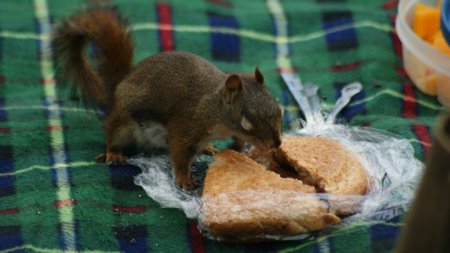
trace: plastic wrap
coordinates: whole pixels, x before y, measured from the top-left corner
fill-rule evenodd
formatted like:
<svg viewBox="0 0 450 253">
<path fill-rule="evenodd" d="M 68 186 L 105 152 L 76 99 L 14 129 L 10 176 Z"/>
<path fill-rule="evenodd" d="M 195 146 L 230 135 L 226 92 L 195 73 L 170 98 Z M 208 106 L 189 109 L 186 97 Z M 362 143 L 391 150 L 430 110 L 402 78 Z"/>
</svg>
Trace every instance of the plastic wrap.
<svg viewBox="0 0 450 253">
<path fill-rule="evenodd" d="M 338 195 L 322 193 L 306 193 L 298 190 L 278 189 L 232 191 L 201 199 L 201 187 L 196 192 L 189 194 L 180 191 L 174 184 L 168 156 L 140 157 L 130 159 L 129 163 L 139 166 L 143 171 L 135 179 L 136 184 L 142 186 L 149 196 L 163 207 L 182 209 L 188 218 L 197 219 L 203 233 L 213 239 L 236 242 L 266 240 L 288 240 L 305 238 L 311 232 L 325 229 L 324 233 L 331 230 L 348 226 L 360 222 L 385 221 L 404 213 L 414 196 L 415 189 L 421 176 L 423 164 L 415 158 L 413 147 L 408 141 L 397 136 L 374 129 L 334 124 L 336 115 L 350 100 L 351 96 L 361 91 L 361 84 L 353 83 L 343 88 L 341 97 L 326 118 L 322 113 L 317 94 L 317 87 L 309 86 L 304 89 L 295 76 L 283 76 L 303 110 L 306 121 L 302 121 L 303 127 L 288 133 L 285 135 L 319 136 L 336 140 L 356 156 L 363 166 L 368 176 L 369 185 L 367 195 Z M 192 174 L 201 185 L 211 157 L 203 155 L 197 157 Z M 338 213 L 345 214 L 337 217 Z"/>
</svg>

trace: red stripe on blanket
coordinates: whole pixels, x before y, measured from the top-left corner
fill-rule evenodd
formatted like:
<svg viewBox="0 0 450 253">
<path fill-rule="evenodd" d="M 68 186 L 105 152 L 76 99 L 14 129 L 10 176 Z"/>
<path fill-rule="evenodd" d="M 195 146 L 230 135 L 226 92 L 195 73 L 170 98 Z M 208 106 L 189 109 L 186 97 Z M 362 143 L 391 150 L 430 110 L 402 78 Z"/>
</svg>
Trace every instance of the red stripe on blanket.
<svg viewBox="0 0 450 253">
<path fill-rule="evenodd" d="M 0 133 L 8 133 L 12 130 L 10 128 L 0 128 Z"/>
<path fill-rule="evenodd" d="M 51 79 L 41 79 L 41 84 L 46 85 L 51 84 L 55 84 L 56 82 L 57 81 L 53 78 Z"/>
<path fill-rule="evenodd" d="M 160 29 L 159 32 L 160 40 L 162 51 L 171 51 L 175 49 L 174 44 L 173 34 L 172 27 L 172 17 L 171 8 L 169 4 L 165 3 L 158 3 L 157 5 L 157 9 L 159 20 L 159 25 L 163 26 L 167 29 Z"/>
<path fill-rule="evenodd" d="M 289 68 L 277 68 L 277 72 L 280 73 L 292 73 L 297 72 L 297 69 L 292 67 L 287 67 Z"/>
<path fill-rule="evenodd" d="M 397 56 L 402 57 L 403 54 L 402 49 L 402 44 L 396 32 L 394 28 L 391 34 L 392 34 L 392 41 L 394 49 L 394 53 L 395 52 Z M 392 15 L 391 18 L 391 22 L 395 29 L 395 21 L 397 17 L 395 16 L 397 15 Z"/>
<path fill-rule="evenodd" d="M 393 33 L 392 38 L 394 46 L 394 52 L 400 57 L 402 57 L 403 54 L 401 41 L 400 40 L 397 34 L 395 33 Z"/>
<path fill-rule="evenodd" d="M 193 222 L 189 222 L 189 232 L 191 244 L 191 249 L 193 253 L 204 253 L 205 251 L 205 247 L 202 235 L 198 228 L 197 223 Z"/>
<path fill-rule="evenodd" d="M 75 199 L 68 199 L 66 200 L 58 201 L 54 203 L 55 208 L 56 207 L 60 207 L 70 205 L 75 205 L 77 203 Z"/>
<path fill-rule="evenodd" d="M 113 205 L 112 208 L 114 212 L 134 213 L 141 213 L 146 211 L 146 207 L 142 206 L 138 206 L 130 207 L 125 206 Z"/>
<path fill-rule="evenodd" d="M 388 10 L 389 10 L 397 6 L 398 2 L 398 0 L 390 0 L 386 2 L 383 5 L 383 9 Z"/>
<path fill-rule="evenodd" d="M 403 117 L 408 118 L 413 118 L 417 117 L 416 100 L 414 92 L 414 86 L 410 83 L 404 83 L 403 86 L 403 95 L 404 93 L 403 102 L 403 106 L 402 113 Z"/>
<path fill-rule="evenodd" d="M 399 74 L 406 78 L 408 77 L 408 73 L 406 71 L 403 67 L 397 67 L 396 70 Z"/>
<path fill-rule="evenodd" d="M 52 131 L 61 131 L 65 129 L 65 127 L 63 126 L 49 126 L 48 125 L 47 130 Z"/>
<path fill-rule="evenodd" d="M 228 2 L 226 2 L 222 0 L 206 0 L 209 2 L 214 4 L 219 5 L 226 8 L 231 8 L 232 6 L 232 4 Z"/>
<path fill-rule="evenodd" d="M 20 210 L 17 208 L 12 208 L 14 209 L 10 209 L 0 210 L 0 215 L 14 214 L 19 213 Z"/>
<path fill-rule="evenodd" d="M 330 67 L 330 70 L 334 72 L 339 72 L 352 70 L 356 68 L 357 68 L 363 64 L 363 62 L 362 61 L 358 61 L 353 63 L 342 65 L 335 65 Z"/>
<path fill-rule="evenodd" d="M 425 125 L 419 124 L 414 124 L 413 127 L 412 127 L 415 134 L 418 138 L 421 143 L 421 146 L 423 151 L 423 155 L 425 159 L 427 158 L 429 153 L 429 149 L 431 148 L 431 142 L 429 133 L 428 129 Z"/>
</svg>

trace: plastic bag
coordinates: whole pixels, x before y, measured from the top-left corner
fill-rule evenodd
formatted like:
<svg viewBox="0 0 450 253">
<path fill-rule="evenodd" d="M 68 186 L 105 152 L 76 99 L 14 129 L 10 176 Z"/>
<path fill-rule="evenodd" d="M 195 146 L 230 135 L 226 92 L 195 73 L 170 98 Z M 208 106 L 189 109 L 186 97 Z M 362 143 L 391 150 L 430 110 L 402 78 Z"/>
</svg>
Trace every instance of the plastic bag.
<svg viewBox="0 0 450 253">
<path fill-rule="evenodd" d="M 328 115 L 324 117 L 320 109 L 320 105 L 316 86 L 303 87 L 297 77 L 289 73 L 284 73 L 283 78 L 301 107 L 306 120 L 301 123 L 304 127 L 285 134 L 308 136 L 320 136 L 336 140 L 352 152 L 359 156 L 369 178 L 369 189 L 365 196 L 350 195 L 317 194 L 293 192 L 234 192 L 222 194 L 220 198 L 215 200 L 219 206 L 208 209 L 218 213 L 213 215 L 229 215 L 221 212 L 224 206 L 236 210 L 231 210 L 235 215 L 219 218 L 231 222 L 241 219 L 252 209 L 252 215 L 258 214 L 262 217 L 276 217 L 279 210 L 282 217 L 287 211 L 295 216 L 304 212 L 318 216 L 313 213 L 328 207 L 321 206 L 324 202 L 311 202 L 316 204 L 314 211 L 308 211 L 308 207 L 298 205 L 305 202 L 305 198 L 313 198 L 336 204 L 341 207 L 352 207 L 357 206 L 357 212 L 347 217 L 343 217 L 339 224 L 327 226 L 332 229 L 336 227 L 340 228 L 364 221 L 385 221 L 404 213 L 414 196 L 415 190 L 421 176 L 423 164 L 414 157 L 414 151 L 412 145 L 406 140 L 394 135 L 370 128 L 356 127 L 334 124 L 335 118 L 339 111 L 347 105 L 351 97 L 361 90 L 361 84 L 353 83 L 343 88 L 341 97 Z M 132 164 L 138 166 L 142 169 L 142 173 L 135 177 L 135 183 L 143 188 L 149 196 L 163 207 L 182 209 L 189 219 L 198 219 L 200 227 L 205 234 L 213 239 L 231 241 L 253 241 L 261 239 L 286 240 L 293 240 L 307 237 L 309 231 L 299 224 L 290 222 L 287 226 L 289 234 L 274 234 L 270 232 L 272 224 L 270 219 L 264 219 L 265 224 L 258 224 L 270 229 L 267 233 L 248 234 L 236 232 L 241 238 L 228 237 L 220 235 L 220 229 L 211 234 L 212 227 L 205 226 L 205 215 L 202 211 L 202 206 L 207 204 L 211 207 L 211 200 L 202 200 L 201 193 L 197 192 L 191 195 L 181 191 L 174 185 L 169 158 L 165 155 L 150 157 L 138 157 L 128 160 Z M 198 182 L 202 182 L 211 157 L 200 154 L 194 163 L 192 174 Z M 244 228 L 236 228 L 251 230 L 251 225 L 247 224 Z M 271 209 L 266 207 L 276 206 L 279 208 Z M 274 213 L 265 215 L 265 211 Z M 297 234 L 291 232 L 304 231 Z"/>
</svg>

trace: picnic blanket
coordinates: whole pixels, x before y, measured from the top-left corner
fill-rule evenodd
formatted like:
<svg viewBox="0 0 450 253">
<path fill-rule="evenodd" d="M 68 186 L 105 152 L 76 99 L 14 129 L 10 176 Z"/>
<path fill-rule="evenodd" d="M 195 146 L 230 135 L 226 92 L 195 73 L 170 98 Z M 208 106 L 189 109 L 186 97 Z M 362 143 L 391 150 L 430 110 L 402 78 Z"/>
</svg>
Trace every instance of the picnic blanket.
<svg viewBox="0 0 450 253">
<path fill-rule="evenodd" d="M 385 252 L 393 249 L 403 221 L 403 216 L 381 223 L 359 224 L 324 235 L 296 241 L 243 245 L 224 244 L 204 238 L 200 233 L 195 222 L 188 220 L 180 210 L 162 208 L 148 197 L 142 189 L 134 184 L 133 177 L 141 172 L 139 168 L 131 166 L 108 166 L 94 162 L 96 155 L 104 151 L 104 133 L 96 112 L 82 107 L 63 90 L 58 89 L 49 35 L 53 26 L 57 21 L 74 13 L 93 1 L 57 0 L 1 0 L 0 5 L 0 252 L 58 252 L 62 251 L 139 252 Z M 127 19 L 131 26 L 135 47 L 135 60 L 139 61 L 159 51 L 180 50 L 192 52 L 210 60 L 225 72 L 252 72 L 257 65 L 265 76 L 269 90 L 285 109 L 283 127 L 286 132 L 302 114 L 280 76 L 282 71 L 296 71 L 304 83 L 313 83 L 319 85 L 324 108 L 329 109 L 335 102 L 342 86 L 353 81 L 361 81 L 364 89 L 356 95 L 340 115 L 349 125 L 377 128 L 402 136 L 412 143 L 417 158 L 423 161 L 428 155 L 436 116 L 443 108 L 435 98 L 421 93 L 413 84 L 402 67 L 402 46 L 394 31 L 397 0 L 259 0 L 249 1 L 227 0 L 154 0 L 117 0 L 110 2 L 122 18 Z"/>
</svg>

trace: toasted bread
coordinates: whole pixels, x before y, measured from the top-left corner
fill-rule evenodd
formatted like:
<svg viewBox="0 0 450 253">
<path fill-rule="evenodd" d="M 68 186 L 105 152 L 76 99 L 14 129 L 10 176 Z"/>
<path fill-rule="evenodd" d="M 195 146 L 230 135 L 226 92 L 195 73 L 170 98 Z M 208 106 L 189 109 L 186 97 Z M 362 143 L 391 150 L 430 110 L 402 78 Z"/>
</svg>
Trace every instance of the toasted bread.
<svg viewBox="0 0 450 253">
<path fill-rule="evenodd" d="M 279 148 L 276 153 L 277 160 L 283 165 L 291 166 L 299 173 L 300 177 L 309 185 L 314 185 L 319 192 L 341 195 L 362 195 L 366 193 L 368 188 L 368 180 L 364 168 L 356 156 L 349 151 L 337 141 L 328 138 L 318 137 L 307 137 L 293 136 L 291 137 L 284 137 L 282 144 Z"/>
<path fill-rule="evenodd" d="M 210 165 L 205 179 L 202 197 L 203 203 L 200 221 L 215 239 L 238 242 L 261 240 L 271 235 L 293 235 L 323 229 L 329 224 L 337 223 L 341 219 L 327 211 L 327 203 L 319 200 L 314 194 L 315 188 L 304 184 L 300 180 L 289 178 L 282 178 L 277 174 L 267 170 L 261 165 L 242 154 L 229 150 L 225 150 L 215 155 L 214 160 Z"/>
</svg>

